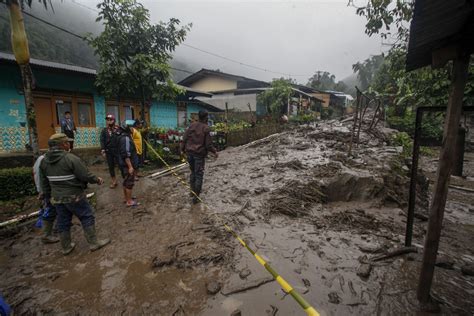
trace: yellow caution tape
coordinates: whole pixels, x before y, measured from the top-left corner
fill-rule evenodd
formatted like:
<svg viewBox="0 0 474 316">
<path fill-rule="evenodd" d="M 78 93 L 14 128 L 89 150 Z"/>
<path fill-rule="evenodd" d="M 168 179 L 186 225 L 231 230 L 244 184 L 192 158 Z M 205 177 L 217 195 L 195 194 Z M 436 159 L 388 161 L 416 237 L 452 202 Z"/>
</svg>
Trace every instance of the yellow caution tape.
<svg viewBox="0 0 474 316">
<path fill-rule="evenodd" d="M 248 244 L 240 237 L 237 234 L 231 227 L 226 224 L 223 224 L 224 228 L 236 238 L 242 246 L 246 248 L 256 259 L 274 278 L 279 284 L 284 291 L 294 298 L 297 303 L 303 308 L 307 315 L 312 316 L 318 316 L 320 315 L 301 295 L 268 264 L 264 259 L 248 246 Z M 178 180 L 182 184 L 207 208 L 209 209 L 209 207 L 192 189 L 187 182 L 180 177 L 171 167 L 156 151 L 147 141 L 144 141 L 151 150 L 161 161 Z M 218 218 L 217 214 L 213 212 L 210 213 Z"/>
</svg>

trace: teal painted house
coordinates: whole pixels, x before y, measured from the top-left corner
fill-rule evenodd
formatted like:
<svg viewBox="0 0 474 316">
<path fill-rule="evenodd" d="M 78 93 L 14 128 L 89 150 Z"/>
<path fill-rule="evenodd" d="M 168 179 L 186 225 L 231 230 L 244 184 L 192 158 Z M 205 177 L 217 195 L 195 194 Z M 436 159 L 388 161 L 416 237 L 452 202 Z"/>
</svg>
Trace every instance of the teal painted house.
<svg viewBox="0 0 474 316">
<path fill-rule="evenodd" d="M 98 93 L 94 86 L 96 70 L 87 68 L 39 60 L 31 59 L 31 66 L 34 78 L 34 100 L 39 138 L 39 143 L 41 150 L 47 148 L 47 141 L 50 135 L 60 130 L 59 122 L 65 111 L 70 111 L 77 128 L 75 143 L 75 148 L 98 147 L 100 130 L 105 126 L 105 116 L 110 113 L 115 115 L 119 120 L 139 118 L 141 108 L 139 100 L 129 99 L 106 99 Z M 0 52 L 0 153 L 25 151 L 29 146 L 29 136 L 26 124 L 25 103 L 20 72 L 13 55 Z M 167 102 L 154 100 L 145 108 L 145 117 L 151 127 L 161 127 L 173 129 L 179 127 L 186 127 L 192 115 L 202 109 L 214 112 L 221 110 L 193 98 L 200 96 L 210 97 L 210 94 L 185 87 L 187 93 L 176 100 Z"/>
</svg>

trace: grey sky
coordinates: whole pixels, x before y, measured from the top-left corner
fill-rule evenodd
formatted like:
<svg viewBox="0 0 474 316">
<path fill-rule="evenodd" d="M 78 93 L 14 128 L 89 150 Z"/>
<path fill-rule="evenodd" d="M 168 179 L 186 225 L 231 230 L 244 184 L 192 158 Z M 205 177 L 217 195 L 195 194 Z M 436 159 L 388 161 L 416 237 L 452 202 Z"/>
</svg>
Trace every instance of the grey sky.
<svg viewBox="0 0 474 316">
<path fill-rule="evenodd" d="M 317 70 L 324 70 L 335 74 L 338 81 L 352 74 L 351 66 L 356 62 L 363 60 L 374 54 L 380 54 L 382 48 L 380 37 L 369 38 L 364 32 L 365 18 L 356 15 L 355 8 L 347 6 L 347 0 L 279 1 L 245 1 L 225 0 L 213 1 L 191 0 L 140 0 L 150 11 L 153 22 L 174 17 L 179 19 L 184 23 L 194 23 L 185 43 L 236 60 L 270 70 L 287 74 L 302 75 L 293 77 L 302 84 Z M 193 71 L 202 68 L 217 69 L 258 79 L 269 80 L 282 75 L 260 71 L 211 56 L 181 45 L 176 52 L 176 59 L 189 65 Z M 94 7 L 95 0 L 74 0 Z M 355 0 L 356 4 L 363 4 L 364 0 Z"/>
</svg>

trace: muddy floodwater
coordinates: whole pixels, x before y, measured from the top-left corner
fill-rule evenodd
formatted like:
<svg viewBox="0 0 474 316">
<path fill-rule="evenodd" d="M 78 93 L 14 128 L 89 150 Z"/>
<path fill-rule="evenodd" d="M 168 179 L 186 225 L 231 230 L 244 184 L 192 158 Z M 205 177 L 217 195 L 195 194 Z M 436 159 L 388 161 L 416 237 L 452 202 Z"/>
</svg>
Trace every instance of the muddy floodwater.
<svg viewBox="0 0 474 316">
<path fill-rule="evenodd" d="M 369 134 L 362 131 L 360 143 L 354 145 L 353 156 L 347 156 L 350 122 L 346 125 L 333 121 L 310 126 L 300 126 L 243 146 L 225 149 L 216 160 L 207 160 L 203 195 L 206 205 L 192 205 L 188 192 L 171 175 L 157 179 L 141 178 L 134 193 L 142 204 L 136 208 L 124 207 L 120 188 L 90 186 L 89 190 L 96 193 L 97 234 L 113 239 L 110 245 L 94 253 L 89 252 L 79 224 L 75 219 L 72 234 L 77 246 L 71 255 L 62 257 L 58 244 L 42 245 L 40 232 L 28 225 L 2 233 L 0 259 L 0 292 L 17 314 L 137 315 L 281 315 L 305 315 L 304 311 L 278 284 L 247 250 L 242 247 L 221 225 L 227 223 L 304 297 L 322 315 L 402 315 L 418 313 L 416 293 L 430 198 L 436 171 L 437 157 L 423 157 L 418 185 L 414 240 L 415 252 L 389 258 L 383 255 L 404 244 L 409 177 L 409 162 L 401 158 L 401 148 L 390 145 L 392 130 L 380 128 Z M 468 269 L 474 265 L 474 155 L 467 153 L 464 167 L 466 178 L 452 177 L 432 293 L 443 314 L 474 315 L 474 280 Z M 90 168 L 96 173 L 107 178 L 104 164 Z M 186 178 L 189 172 L 184 168 L 179 175 Z"/>
</svg>

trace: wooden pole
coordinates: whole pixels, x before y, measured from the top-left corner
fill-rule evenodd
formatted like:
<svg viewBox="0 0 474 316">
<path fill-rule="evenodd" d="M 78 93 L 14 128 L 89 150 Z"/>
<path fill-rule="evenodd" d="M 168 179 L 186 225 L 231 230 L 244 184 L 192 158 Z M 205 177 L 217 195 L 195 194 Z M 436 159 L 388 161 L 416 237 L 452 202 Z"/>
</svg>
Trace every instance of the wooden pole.
<svg viewBox="0 0 474 316">
<path fill-rule="evenodd" d="M 467 81 L 469 61 L 469 55 L 454 60 L 453 65 L 453 74 L 446 118 L 444 128 L 443 141 L 439 161 L 433 199 L 430 209 L 430 213 L 421 269 L 417 293 L 417 297 L 421 304 L 427 304 L 430 300 L 430 293 L 440 238 L 443 218 L 452 166 L 453 166 L 454 151 L 462 108 L 462 104 L 465 86 Z"/>
<path fill-rule="evenodd" d="M 354 113 L 353 126 L 352 128 L 350 142 L 348 152 L 348 156 L 350 156 L 351 155 L 353 142 L 355 132 L 357 124 L 357 120 L 359 108 L 359 105 L 361 101 L 362 96 L 360 91 L 359 91 L 356 86 L 357 92 L 356 101 L 356 105 Z"/>
</svg>

